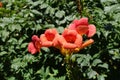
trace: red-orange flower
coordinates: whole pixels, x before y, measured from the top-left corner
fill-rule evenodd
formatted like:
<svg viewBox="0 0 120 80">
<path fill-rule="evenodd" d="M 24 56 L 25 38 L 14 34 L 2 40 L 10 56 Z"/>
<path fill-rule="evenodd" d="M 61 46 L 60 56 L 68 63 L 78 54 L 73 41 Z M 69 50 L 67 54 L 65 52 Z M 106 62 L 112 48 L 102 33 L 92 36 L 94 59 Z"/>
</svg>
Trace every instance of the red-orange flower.
<svg viewBox="0 0 120 80">
<path fill-rule="evenodd" d="M 32 43 L 31 41 L 28 45 L 28 51 L 32 53 L 30 54 L 36 54 L 34 53 L 40 52 L 41 45 L 40 38 L 39 40 L 38 36 L 34 35 L 32 37 Z"/>
<path fill-rule="evenodd" d="M 62 34 L 62 35 L 66 41 L 66 43 L 63 43 L 63 47 L 67 49 L 68 48 L 69 49 L 73 49 L 81 46 L 82 42 L 82 36 L 78 34 L 75 30 L 65 29 Z"/>
<path fill-rule="evenodd" d="M 80 35 L 86 34 L 88 37 L 92 37 L 96 32 L 96 28 L 93 24 L 89 24 L 88 22 L 88 18 L 82 18 L 79 20 L 75 20 L 67 27 L 70 29 L 76 30 Z"/>
<path fill-rule="evenodd" d="M 93 39 L 85 40 L 87 41 L 83 42 L 82 36 L 77 33 L 76 30 L 67 29 L 67 28 L 63 31 L 62 35 L 57 36 L 56 39 L 55 39 L 53 44 L 54 44 L 56 48 L 56 45 L 58 49 L 60 49 L 62 54 L 66 56 L 66 55 L 70 55 L 75 52 L 77 52 L 86 47 L 92 44 L 94 41 Z"/>
<path fill-rule="evenodd" d="M 40 37 L 41 42 L 43 47 L 49 47 L 53 46 L 53 43 L 57 35 L 59 35 L 56 29 L 47 29 L 44 34 L 43 33 Z"/>
<path fill-rule="evenodd" d="M 75 50 L 77 48 L 81 47 L 82 43 L 82 36 L 78 34 L 75 30 L 65 29 L 62 34 L 63 35 L 59 35 L 56 40 L 58 41 L 56 42 L 59 47 L 60 45 L 59 49 L 60 49 L 62 54 L 64 55 L 68 55 L 72 54 Z"/>
</svg>

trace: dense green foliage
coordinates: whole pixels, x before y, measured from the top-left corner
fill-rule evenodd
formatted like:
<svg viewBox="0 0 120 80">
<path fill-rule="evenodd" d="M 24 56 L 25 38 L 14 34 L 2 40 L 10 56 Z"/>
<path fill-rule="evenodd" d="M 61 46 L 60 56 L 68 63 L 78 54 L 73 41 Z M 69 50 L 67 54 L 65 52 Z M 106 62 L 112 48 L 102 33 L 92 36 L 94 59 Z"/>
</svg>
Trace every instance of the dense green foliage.
<svg viewBox="0 0 120 80">
<path fill-rule="evenodd" d="M 64 56 L 57 49 L 53 48 L 42 48 L 40 53 L 33 55 L 28 52 L 27 47 L 28 44 L 31 40 L 31 36 L 35 34 L 39 36 L 40 34 L 44 33 L 45 29 L 52 28 L 56 27 L 60 34 L 61 33 L 65 27 L 69 25 L 74 19 L 79 19 L 81 16 L 90 18 L 89 19 L 89 23 L 91 23 L 95 24 L 97 29 L 97 33 L 92 37 L 95 41 L 95 43 L 88 47 L 82 50 L 78 53 L 73 55 L 71 59 L 75 60 L 74 67 L 75 68 L 73 72 L 76 73 L 76 80 L 80 78 L 83 80 L 119 80 L 120 78 L 120 23 L 120 1 L 118 0 L 79 0 L 81 1 L 82 9 L 81 7 L 82 12 L 80 14 L 78 7 L 80 7 L 76 1 L 68 0 L 2 0 L 3 5 L 4 6 L 0 8 L 0 80 L 67 80 L 65 67 L 64 60 Z"/>
</svg>

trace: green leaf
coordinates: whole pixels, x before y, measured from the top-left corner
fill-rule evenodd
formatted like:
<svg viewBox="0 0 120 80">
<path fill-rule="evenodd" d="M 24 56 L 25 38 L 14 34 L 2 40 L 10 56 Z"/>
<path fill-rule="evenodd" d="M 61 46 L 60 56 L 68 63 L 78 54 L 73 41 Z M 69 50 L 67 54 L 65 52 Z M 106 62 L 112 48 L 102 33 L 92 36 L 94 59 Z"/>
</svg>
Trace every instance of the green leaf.
<svg viewBox="0 0 120 80">
<path fill-rule="evenodd" d="M 21 48 L 26 48 L 28 44 L 29 43 L 22 43 Z"/>
<path fill-rule="evenodd" d="M 28 54 L 23 57 L 23 61 L 29 63 L 27 62 L 31 63 L 37 61 L 34 59 L 36 59 L 33 55 L 29 54 Z"/>
<path fill-rule="evenodd" d="M 8 28 L 10 31 L 14 31 L 15 29 L 15 25 L 13 24 L 14 25 L 9 25 Z"/>
<path fill-rule="evenodd" d="M 5 56 L 3 55 L 9 54 L 5 51 L 1 52 L 0 51 L 0 56 Z"/>
<path fill-rule="evenodd" d="M 35 14 L 42 15 L 42 13 L 36 10 L 31 10 L 31 12 Z"/>
<path fill-rule="evenodd" d="M 56 26 L 53 24 L 47 24 L 42 27 L 44 28 L 54 28 Z"/>
<path fill-rule="evenodd" d="M 57 28 L 57 30 L 60 34 L 61 33 L 64 31 L 64 27 L 61 27 L 61 26 Z"/>
<path fill-rule="evenodd" d="M 116 12 L 120 12 L 120 4 L 116 4 L 111 6 L 106 6 L 105 9 L 106 13 L 111 13 Z"/>
<path fill-rule="evenodd" d="M 90 72 L 87 73 L 88 77 L 90 78 L 88 79 L 94 78 L 97 74 L 97 72 L 91 69 Z"/>
<path fill-rule="evenodd" d="M 42 67 L 41 69 L 36 72 L 36 74 L 40 74 L 40 75 L 43 79 L 43 80 L 47 78 L 49 74 L 49 67 L 45 68 L 46 67 Z M 41 78 L 41 80 L 42 80 L 42 79 Z"/>
<path fill-rule="evenodd" d="M 97 78 L 99 80 L 105 80 L 106 75 L 98 75 Z"/>
<path fill-rule="evenodd" d="M 92 64 L 92 66 L 95 66 L 103 62 L 99 59 L 95 59 Z"/>
<path fill-rule="evenodd" d="M 59 77 L 58 79 L 55 80 L 65 80 L 65 76 L 61 76 L 63 77 Z"/>
<path fill-rule="evenodd" d="M 13 60 L 12 63 L 11 68 L 17 70 L 20 68 L 21 64 L 21 59 L 19 58 L 17 58 Z"/>
<path fill-rule="evenodd" d="M 55 13 L 55 9 L 54 8 L 50 8 L 50 14 L 52 17 Z"/>
<path fill-rule="evenodd" d="M 0 63 L 0 71 L 3 71 L 4 64 L 2 63 Z"/>
<path fill-rule="evenodd" d="M 4 30 L 2 32 L 2 41 L 5 41 L 8 36 L 9 38 L 9 34 L 10 34 L 8 31 Z"/>
<path fill-rule="evenodd" d="M 75 19 L 75 16 L 73 15 L 68 15 L 70 16 L 65 16 L 65 19 L 69 21 L 71 21 Z"/>
<path fill-rule="evenodd" d="M 15 27 L 16 30 L 21 31 L 22 27 L 22 26 L 19 25 L 21 24 L 16 24 Z"/>
<path fill-rule="evenodd" d="M 48 74 L 51 76 L 52 76 L 52 77 L 57 75 L 58 74 L 58 70 L 56 70 L 52 68 L 53 73 Z"/>
<path fill-rule="evenodd" d="M 77 58 L 78 65 L 79 63 L 80 65 L 83 60 L 83 58 Z"/>
<path fill-rule="evenodd" d="M 44 3 L 42 4 L 41 4 L 40 8 L 43 9 L 48 7 L 49 5 Z"/>
<path fill-rule="evenodd" d="M 11 38 L 7 41 L 11 44 L 17 44 L 17 39 L 15 38 Z"/>
<path fill-rule="evenodd" d="M 106 63 L 102 63 L 104 64 L 99 64 L 98 67 L 100 67 L 108 69 L 108 64 Z"/>
<path fill-rule="evenodd" d="M 119 17 L 120 13 L 120 12 L 116 14 L 115 13 L 113 17 L 115 21 L 116 21 L 120 22 L 120 15 Z"/>
<path fill-rule="evenodd" d="M 8 77 L 7 80 L 15 80 L 15 77 Z"/>
<path fill-rule="evenodd" d="M 64 11 L 57 11 L 55 15 L 56 17 L 60 18 L 64 17 L 65 13 Z"/>
<path fill-rule="evenodd" d="M 97 53 L 95 54 L 94 54 L 92 58 L 95 59 L 100 57 L 100 55 L 101 54 Z"/>
<path fill-rule="evenodd" d="M 42 29 L 42 28 L 38 23 L 35 27 L 37 28 L 35 28 L 36 30 L 37 31 Z"/>
</svg>

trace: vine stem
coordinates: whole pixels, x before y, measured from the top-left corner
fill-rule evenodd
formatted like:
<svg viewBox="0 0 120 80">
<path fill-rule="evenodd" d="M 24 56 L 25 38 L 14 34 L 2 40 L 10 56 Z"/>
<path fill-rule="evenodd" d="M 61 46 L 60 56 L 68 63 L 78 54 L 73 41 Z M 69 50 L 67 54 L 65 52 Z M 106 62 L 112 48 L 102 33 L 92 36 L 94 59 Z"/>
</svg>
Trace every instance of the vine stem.
<svg viewBox="0 0 120 80">
<path fill-rule="evenodd" d="M 76 0 L 77 7 L 80 14 L 80 17 L 82 17 L 82 11 L 83 9 L 82 0 Z"/>
<path fill-rule="evenodd" d="M 74 77 L 73 71 L 71 70 L 73 70 L 72 65 L 71 59 L 71 55 L 66 55 L 65 59 L 66 65 L 66 69 L 67 73 L 66 73 L 69 80 L 75 80 Z"/>
<path fill-rule="evenodd" d="M 66 72 L 66 74 L 69 80 L 82 80 L 81 77 L 81 73 L 80 75 L 79 70 L 77 66 L 75 66 L 74 61 L 72 59 L 72 55 L 66 55 L 65 58 Z"/>
<path fill-rule="evenodd" d="M 66 55 L 65 59 L 66 65 L 66 69 L 67 73 L 66 73 L 69 80 L 72 80 L 73 77 L 72 74 L 70 62 L 70 55 Z"/>
</svg>

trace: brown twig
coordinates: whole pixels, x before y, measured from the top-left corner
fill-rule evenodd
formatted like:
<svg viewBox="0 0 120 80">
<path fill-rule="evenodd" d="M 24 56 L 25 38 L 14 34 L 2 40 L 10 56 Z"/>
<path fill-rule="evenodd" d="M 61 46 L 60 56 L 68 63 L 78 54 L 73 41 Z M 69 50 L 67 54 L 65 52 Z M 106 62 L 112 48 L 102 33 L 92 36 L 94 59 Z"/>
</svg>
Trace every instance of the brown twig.
<svg viewBox="0 0 120 80">
<path fill-rule="evenodd" d="M 82 17 L 82 9 L 83 5 L 82 7 L 82 1 L 80 0 L 76 0 L 77 7 L 81 17 Z"/>
</svg>

